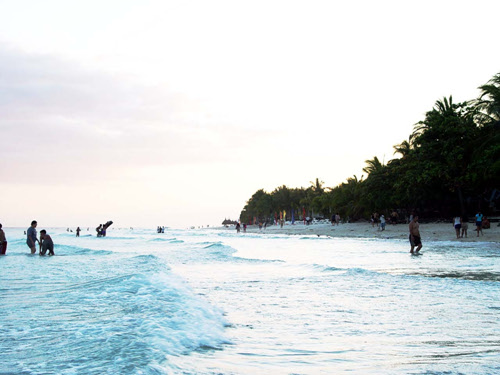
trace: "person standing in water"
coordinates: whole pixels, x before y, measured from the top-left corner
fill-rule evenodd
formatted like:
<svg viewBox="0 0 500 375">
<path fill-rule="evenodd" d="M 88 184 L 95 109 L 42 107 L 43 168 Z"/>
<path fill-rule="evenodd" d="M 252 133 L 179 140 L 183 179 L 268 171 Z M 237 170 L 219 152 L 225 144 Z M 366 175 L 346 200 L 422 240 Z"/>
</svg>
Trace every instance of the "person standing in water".
<svg viewBox="0 0 500 375">
<path fill-rule="evenodd" d="M 7 242 L 5 234 L 2 228 L 2 224 L 0 224 L 0 255 L 5 255 L 6 253 L 7 246 Z"/>
<path fill-rule="evenodd" d="M 79 237 L 80 235 L 80 231 L 82 230 L 78 227 L 77 226 L 76 233 L 76 237 Z"/>
<path fill-rule="evenodd" d="M 46 232 L 46 230 L 41 230 L 40 233 L 40 238 L 42 241 L 40 253 L 41 257 L 42 256 L 46 254 L 47 250 L 49 251 L 49 255 L 55 255 L 54 252 L 54 245 L 52 240 L 50 236 Z"/>
<path fill-rule="evenodd" d="M 31 255 L 36 253 L 36 242 L 40 242 L 37 237 L 37 230 L 36 232 L 37 221 L 33 220 L 30 227 L 28 228 L 27 233 L 27 244 L 31 251 Z"/>
<path fill-rule="evenodd" d="M 411 253 L 418 253 L 422 247 L 422 244 L 419 230 L 418 215 L 414 215 L 413 220 L 410 222 L 409 227 L 409 238 L 411 246 L 410 254 Z M 415 246 L 417 246 L 417 248 L 415 252 L 414 251 Z"/>
</svg>

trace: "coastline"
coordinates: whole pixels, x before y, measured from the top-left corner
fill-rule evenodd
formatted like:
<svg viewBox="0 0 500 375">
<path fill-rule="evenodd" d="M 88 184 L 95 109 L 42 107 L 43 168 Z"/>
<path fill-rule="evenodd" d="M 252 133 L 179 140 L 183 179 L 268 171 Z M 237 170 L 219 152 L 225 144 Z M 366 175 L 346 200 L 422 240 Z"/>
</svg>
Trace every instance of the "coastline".
<svg viewBox="0 0 500 375">
<path fill-rule="evenodd" d="M 304 225 L 301 221 L 294 224 L 288 223 L 281 228 L 279 225 L 272 225 L 265 228 L 259 229 L 258 225 L 251 225 L 247 226 L 246 233 L 269 234 L 298 235 L 312 235 L 345 238 L 363 238 L 386 239 L 395 239 L 408 240 L 408 224 L 387 225 L 384 231 L 378 229 L 377 226 L 372 227 L 371 223 L 366 222 L 358 223 L 348 223 L 332 226 L 331 223 L 315 223 L 308 225 Z M 469 242 L 491 242 L 500 243 L 500 228 L 497 223 L 491 223 L 490 229 L 483 229 L 483 234 L 477 237 L 476 226 L 472 223 L 468 223 L 468 234 L 467 238 L 456 238 L 455 230 L 451 222 L 449 223 L 420 223 L 420 231 L 423 242 L 428 241 L 446 241 Z M 228 228 L 220 227 L 221 230 L 236 231 L 235 226 L 229 226 Z M 243 235 L 243 228 L 241 232 Z"/>
</svg>

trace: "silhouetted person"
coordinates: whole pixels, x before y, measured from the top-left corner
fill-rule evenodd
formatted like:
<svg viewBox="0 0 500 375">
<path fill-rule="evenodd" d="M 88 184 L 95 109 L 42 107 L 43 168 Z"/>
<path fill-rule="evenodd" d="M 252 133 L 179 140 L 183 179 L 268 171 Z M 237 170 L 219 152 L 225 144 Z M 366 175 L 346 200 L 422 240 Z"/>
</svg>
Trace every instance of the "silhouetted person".
<svg viewBox="0 0 500 375">
<path fill-rule="evenodd" d="M 41 230 L 40 233 L 40 238 L 42 241 L 40 254 L 41 256 L 45 255 L 47 251 L 49 251 L 48 255 L 55 255 L 54 252 L 54 245 L 50 235 L 46 234 L 46 230 Z"/>
</svg>

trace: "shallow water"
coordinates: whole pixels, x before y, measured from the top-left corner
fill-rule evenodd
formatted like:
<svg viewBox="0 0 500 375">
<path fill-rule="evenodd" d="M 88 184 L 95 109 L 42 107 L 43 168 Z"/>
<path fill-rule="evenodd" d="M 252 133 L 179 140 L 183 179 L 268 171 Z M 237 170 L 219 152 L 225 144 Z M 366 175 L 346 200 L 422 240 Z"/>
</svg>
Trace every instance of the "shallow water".
<svg viewBox="0 0 500 375">
<path fill-rule="evenodd" d="M 410 256 L 408 242 L 397 240 L 339 239 L 313 236 L 237 235 L 231 231 L 193 231 L 171 230 L 159 235 L 153 230 L 109 230 L 107 238 L 79 237 L 60 229 L 49 230 L 56 244 L 54 257 L 29 256 L 22 229 L 7 229 L 5 231 L 9 241 L 7 256 L 0 257 L 0 303 L 2 314 L 0 326 L 0 374 L 335 374 L 345 372 L 371 374 L 500 374 L 500 245 L 491 243 L 425 242 L 422 256 Z"/>
</svg>

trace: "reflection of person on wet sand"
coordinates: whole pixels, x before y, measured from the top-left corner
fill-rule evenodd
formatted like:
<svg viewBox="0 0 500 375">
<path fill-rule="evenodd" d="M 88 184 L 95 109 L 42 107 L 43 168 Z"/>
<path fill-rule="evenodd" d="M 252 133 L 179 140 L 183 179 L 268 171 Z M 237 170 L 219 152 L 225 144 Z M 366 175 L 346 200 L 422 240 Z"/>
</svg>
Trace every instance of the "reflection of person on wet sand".
<svg viewBox="0 0 500 375">
<path fill-rule="evenodd" d="M 411 246 L 411 248 L 410 253 L 414 254 L 414 249 L 416 245 L 417 247 L 415 253 L 418 253 L 422 247 L 422 244 L 419 231 L 418 215 L 414 215 L 413 220 L 410 222 L 409 227 L 409 238 Z"/>
</svg>

